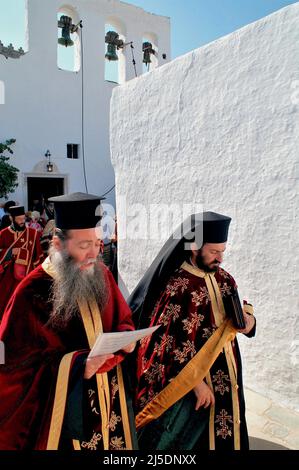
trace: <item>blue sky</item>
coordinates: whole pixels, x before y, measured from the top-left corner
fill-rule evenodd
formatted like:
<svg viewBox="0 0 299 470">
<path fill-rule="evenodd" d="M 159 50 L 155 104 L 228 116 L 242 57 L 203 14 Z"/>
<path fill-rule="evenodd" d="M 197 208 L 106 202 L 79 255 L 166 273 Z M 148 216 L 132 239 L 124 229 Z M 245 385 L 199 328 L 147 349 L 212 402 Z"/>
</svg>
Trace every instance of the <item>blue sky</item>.
<svg viewBox="0 0 299 470">
<path fill-rule="evenodd" d="M 297 0 L 191 0 L 134 0 L 127 2 L 142 7 L 147 11 L 171 17 L 172 37 L 172 58 L 176 57 L 199 47 L 234 31 L 271 13 L 292 3 L 297 3 Z"/>
<path fill-rule="evenodd" d="M 141 7 L 148 11 L 170 17 L 172 30 L 172 58 L 176 57 L 212 41 L 281 8 L 297 1 L 293 0 L 132 0 L 127 2 Z M 24 0 L 0 0 L 1 13 L 0 18 L 0 39 L 6 45 L 11 42 L 17 47 L 24 46 Z"/>
</svg>

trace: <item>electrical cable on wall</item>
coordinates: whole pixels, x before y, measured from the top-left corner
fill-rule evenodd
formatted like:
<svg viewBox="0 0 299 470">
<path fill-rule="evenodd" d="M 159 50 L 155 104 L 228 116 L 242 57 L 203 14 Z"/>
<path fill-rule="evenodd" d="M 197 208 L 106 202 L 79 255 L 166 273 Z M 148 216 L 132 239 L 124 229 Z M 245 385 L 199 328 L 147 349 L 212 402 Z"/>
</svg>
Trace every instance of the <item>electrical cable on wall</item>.
<svg viewBox="0 0 299 470">
<path fill-rule="evenodd" d="M 103 197 L 109 193 L 115 188 L 115 183 L 110 189 L 100 196 Z"/>
<path fill-rule="evenodd" d="M 81 128 L 82 152 L 83 172 L 84 176 L 84 180 L 86 193 L 88 193 L 88 189 L 86 172 L 85 157 L 85 153 L 84 130 L 84 53 L 83 34 L 83 30 L 82 19 L 79 24 L 81 32 L 81 78 L 82 76 L 81 83 L 81 111 L 82 115 L 81 120 Z M 109 193 L 115 188 L 115 183 L 111 188 L 102 195 L 103 197 Z M 136 67 L 135 69 L 135 74 L 136 72 Z M 133 56 L 133 60 L 134 60 L 134 56 Z"/>
<path fill-rule="evenodd" d="M 81 33 L 81 131 L 82 151 L 82 155 L 83 171 L 85 187 L 86 193 L 88 193 L 87 178 L 86 174 L 85 157 L 85 153 L 84 132 L 84 53 L 83 34 L 83 30 L 82 19 L 79 24 Z"/>
</svg>

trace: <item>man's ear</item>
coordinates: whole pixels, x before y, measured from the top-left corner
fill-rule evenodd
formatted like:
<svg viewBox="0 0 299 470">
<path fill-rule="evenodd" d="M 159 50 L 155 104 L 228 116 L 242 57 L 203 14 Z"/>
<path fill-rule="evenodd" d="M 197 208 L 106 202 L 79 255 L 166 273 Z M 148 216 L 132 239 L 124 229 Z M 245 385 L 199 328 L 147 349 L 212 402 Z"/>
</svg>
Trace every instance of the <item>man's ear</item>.
<svg viewBox="0 0 299 470">
<path fill-rule="evenodd" d="M 62 243 L 58 236 L 56 235 L 54 235 L 52 239 L 53 246 L 56 250 L 61 251 L 62 249 Z"/>
<path fill-rule="evenodd" d="M 190 249 L 191 249 L 193 255 L 197 256 L 198 252 L 198 245 L 194 242 L 193 241 L 190 245 Z"/>
</svg>

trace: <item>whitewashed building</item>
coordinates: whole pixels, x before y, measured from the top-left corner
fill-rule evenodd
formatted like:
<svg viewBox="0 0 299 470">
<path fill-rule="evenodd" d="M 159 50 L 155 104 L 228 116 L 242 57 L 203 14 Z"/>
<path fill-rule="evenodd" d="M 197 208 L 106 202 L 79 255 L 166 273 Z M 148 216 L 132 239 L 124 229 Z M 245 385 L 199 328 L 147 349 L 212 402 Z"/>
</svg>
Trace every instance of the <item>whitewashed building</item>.
<svg viewBox="0 0 299 470">
<path fill-rule="evenodd" d="M 244 363 L 245 384 L 254 392 L 250 395 L 249 432 L 255 427 L 263 438 L 279 442 L 290 448 L 299 448 L 299 318 L 298 314 L 299 284 L 298 266 L 299 256 L 299 220 L 298 216 L 299 176 L 299 2 L 176 59 L 153 72 L 114 90 L 111 105 L 111 154 L 116 176 L 119 229 L 119 271 L 129 291 L 133 289 L 172 231 L 170 218 L 175 219 L 175 226 L 187 215 L 189 209 L 182 204 L 190 204 L 189 211 L 210 210 L 230 215 L 232 220 L 224 267 L 236 278 L 241 296 L 254 304 L 257 318 L 257 336 L 251 340 L 244 337 L 240 339 Z M 169 211 L 159 228 L 160 206 L 168 207 Z M 130 119 L 123 123 L 122 116 L 130 113 Z"/>
<path fill-rule="evenodd" d="M 114 186 L 114 172 L 110 160 L 109 137 L 109 108 L 111 94 L 116 85 L 135 78 L 135 71 L 132 61 L 134 55 L 137 76 L 144 72 L 142 45 L 147 41 L 151 43 L 156 54 L 151 54 L 150 70 L 170 60 L 170 19 L 148 13 L 142 9 L 116 0 L 70 0 L 66 4 L 60 0 L 27 0 L 26 21 L 26 53 L 18 59 L 6 59 L 0 54 L 0 142 L 14 137 L 17 142 L 13 146 L 14 155 L 10 162 L 19 169 L 19 185 L 15 193 L 9 196 L 30 208 L 33 199 L 67 192 L 80 191 L 101 195 Z M 72 24 L 77 25 L 81 19 L 83 28 L 71 35 L 75 45 L 66 49 L 56 42 L 62 31 L 58 26 L 58 19 L 62 14 L 72 18 Z M 106 46 L 105 35 L 109 30 L 115 31 L 126 46 L 116 51 L 119 58 L 117 62 L 110 62 L 105 59 Z M 114 204 L 114 190 L 107 193 L 107 202 Z M 71 63 L 71 70 L 63 70 L 61 63 Z M 47 171 L 48 163 L 52 164 L 52 172 Z M 68 57 L 66 62 L 61 55 L 66 53 Z M 124 122 L 130 115 L 123 115 Z M 48 149 L 51 155 L 45 158 Z"/>
</svg>

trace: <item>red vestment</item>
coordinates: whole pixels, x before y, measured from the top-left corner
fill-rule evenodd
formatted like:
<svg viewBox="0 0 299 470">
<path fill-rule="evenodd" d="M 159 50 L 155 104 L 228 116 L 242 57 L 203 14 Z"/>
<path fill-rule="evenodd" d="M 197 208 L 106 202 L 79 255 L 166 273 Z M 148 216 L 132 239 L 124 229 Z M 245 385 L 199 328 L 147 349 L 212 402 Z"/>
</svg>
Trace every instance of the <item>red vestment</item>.
<svg viewBox="0 0 299 470">
<path fill-rule="evenodd" d="M 77 351 L 71 365 L 71 374 L 78 356 L 88 354 L 89 346 L 81 315 L 73 317 L 64 330 L 58 330 L 46 324 L 53 306 L 49 300 L 49 293 L 54 280 L 40 265 L 23 280 L 16 289 L 4 314 L 0 329 L 0 340 L 5 344 L 5 365 L 0 366 L 0 450 L 35 449 L 46 449 L 48 438 L 58 371 L 62 358 L 69 352 Z M 119 290 L 110 272 L 103 265 L 108 293 L 107 303 L 101 314 L 103 332 L 133 330 L 134 326 L 131 317 L 131 312 Z M 111 387 L 110 422 L 110 449 L 125 448 L 120 428 L 122 424 L 122 413 L 116 403 L 119 386 L 114 367 L 123 360 L 124 354 L 118 353 L 97 372 L 111 371 L 109 378 Z M 89 414 L 85 424 L 91 429 L 87 431 L 88 438 L 80 443 L 82 448 L 96 450 L 101 447 L 103 441 L 100 430 L 101 419 L 100 406 L 95 397 L 93 378 L 89 380 L 83 380 L 86 400 Z M 82 379 L 85 365 L 80 373 Z"/>
<path fill-rule="evenodd" d="M 208 340 L 228 316 L 222 301 L 237 287 L 233 277 L 220 267 L 216 273 L 207 273 L 185 262 L 170 278 L 164 290 L 158 299 L 152 312 L 143 312 L 143 317 L 148 320 L 141 327 L 160 325 L 158 329 L 149 337 L 144 338 L 138 347 L 137 367 L 136 408 L 140 412 L 167 386 L 205 345 Z M 192 390 L 163 414 L 144 428 L 140 434 L 139 445 L 141 450 L 152 449 L 167 450 L 190 449 L 201 449 L 201 434 L 196 434 L 196 430 L 201 431 L 201 423 L 204 418 L 208 424 L 202 436 L 209 442 L 210 449 L 223 450 L 248 449 L 248 437 L 245 416 L 245 406 L 242 381 L 242 367 L 237 338 L 226 342 L 225 346 L 212 365 L 205 379 L 215 398 L 215 405 L 209 406 L 210 418 L 195 411 L 196 397 Z M 255 333 L 255 326 L 247 336 L 252 337 Z"/>
<path fill-rule="evenodd" d="M 0 320 L 1 320 L 4 310 L 15 288 L 22 279 L 18 277 L 18 270 L 23 278 L 31 271 L 41 263 L 44 258 L 39 239 L 40 239 L 38 232 L 31 228 L 26 228 L 22 231 L 14 231 L 10 226 L 0 231 Z M 13 249 L 17 250 L 16 254 L 12 254 Z"/>
</svg>

